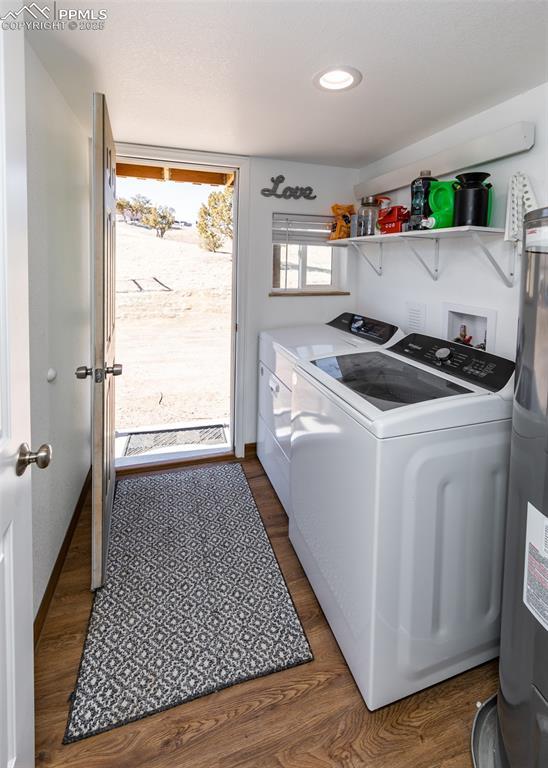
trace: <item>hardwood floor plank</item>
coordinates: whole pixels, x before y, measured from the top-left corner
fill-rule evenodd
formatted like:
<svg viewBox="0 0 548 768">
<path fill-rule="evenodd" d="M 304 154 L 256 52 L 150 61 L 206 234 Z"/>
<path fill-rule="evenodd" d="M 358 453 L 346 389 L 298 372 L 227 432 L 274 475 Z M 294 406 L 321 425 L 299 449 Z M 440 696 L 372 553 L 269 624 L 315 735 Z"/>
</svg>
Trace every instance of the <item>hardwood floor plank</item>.
<svg viewBox="0 0 548 768">
<path fill-rule="evenodd" d="M 315 656 L 314 662 L 229 688 L 89 739 L 65 746 L 61 744 L 69 708 L 68 698 L 74 688 L 92 602 L 90 590 L 90 504 L 86 503 L 67 556 L 44 624 L 36 658 L 36 765 L 47 768 L 470 768 L 469 735 L 477 700 L 484 700 L 496 690 L 497 664 L 490 663 L 373 713 L 367 710 L 288 539 L 287 518 L 257 458 L 241 462 Z"/>
</svg>

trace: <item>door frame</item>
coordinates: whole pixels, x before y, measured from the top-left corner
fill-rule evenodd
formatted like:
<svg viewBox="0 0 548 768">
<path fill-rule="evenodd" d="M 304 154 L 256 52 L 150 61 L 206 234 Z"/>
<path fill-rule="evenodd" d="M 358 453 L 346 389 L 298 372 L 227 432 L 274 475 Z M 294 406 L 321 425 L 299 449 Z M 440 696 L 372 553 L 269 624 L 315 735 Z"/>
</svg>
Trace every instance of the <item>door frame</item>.
<svg viewBox="0 0 548 768">
<path fill-rule="evenodd" d="M 234 171 L 236 175 L 233 209 L 233 220 L 235 227 L 235 237 L 233 243 L 232 297 L 232 326 L 231 341 L 232 346 L 231 409 L 232 441 L 236 458 L 243 458 L 245 454 L 245 398 L 246 394 L 245 359 L 246 342 L 247 282 L 249 251 L 249 206 L 250 184 L 250 158 L 243 156 L 161 147 L 149 145 L 115 142 L 117 161 L 147 165 L 167 164 L 177 167 L 226 172 Z M 158 463 L 177 463 L 189 453 L 168 458 L 164 454 L 148 457 L 136 457 L 131 465 Z"/>
</svg>

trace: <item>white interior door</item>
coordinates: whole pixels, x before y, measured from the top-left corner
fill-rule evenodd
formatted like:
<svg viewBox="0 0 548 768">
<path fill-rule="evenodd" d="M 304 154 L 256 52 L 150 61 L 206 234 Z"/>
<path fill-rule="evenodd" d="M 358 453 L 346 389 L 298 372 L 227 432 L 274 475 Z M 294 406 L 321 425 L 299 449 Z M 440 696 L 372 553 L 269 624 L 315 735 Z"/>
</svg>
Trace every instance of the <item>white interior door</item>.
<svg viewBox="0 0 548 768">
<path fill-rule="evenodd" d="M 92 472 L 92 589 L 100 587 L 104 582 L 115 481 L 115 378 L 122 373 L 122 366 L 115 363 L 115 293 L 116 155 L 105 97 L 97 92 L 93 96 L 92 185 L 92 245 L 94 264 L 94 358 L 93 379 L 93 449 Z"/>
<path fill-rule="evenodd" d="M 33 643 L 32 637 L 32 548 L 30 471 L 17 477 L 16 468 L 19 446 L 30 439 L 30 401 L 29 356 L 27 220 L 25 118 L 24 52 L 23 31 L 0 31 L 0 645 L 0 768 L 29 768 L 34 765 Z"/>
</svg>

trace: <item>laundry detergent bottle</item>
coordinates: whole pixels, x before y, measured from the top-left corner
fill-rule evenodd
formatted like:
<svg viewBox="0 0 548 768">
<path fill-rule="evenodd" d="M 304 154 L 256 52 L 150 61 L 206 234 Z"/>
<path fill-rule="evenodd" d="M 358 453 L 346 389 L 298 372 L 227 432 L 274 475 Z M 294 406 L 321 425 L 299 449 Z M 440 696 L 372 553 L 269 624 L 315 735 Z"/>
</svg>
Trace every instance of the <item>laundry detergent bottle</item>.
<svg viewBox="0 0 548 768">
<path fill-rule="evenodd" d="M 431 176 L 431 170 L 422 170 L 420 174 L 411 184 L 410 229 L 417 230 L 422 228 L 422 222 L 430 216 L 431 211 L 429 203 L 429 192 L 431 183 L 437 180 Z"/>
<path fill-rule="evenodd" d="M 455 199 L 455 191 L 456 181 L 452 180 L 448 181 L 432 181 L 429 193 L 429 206 L 431 211 L 430 215 L 424 219 L 421 224 L 421 228 L 426 229 L 437 229 L 449 227 L 453 225 Z"/>
</svg>

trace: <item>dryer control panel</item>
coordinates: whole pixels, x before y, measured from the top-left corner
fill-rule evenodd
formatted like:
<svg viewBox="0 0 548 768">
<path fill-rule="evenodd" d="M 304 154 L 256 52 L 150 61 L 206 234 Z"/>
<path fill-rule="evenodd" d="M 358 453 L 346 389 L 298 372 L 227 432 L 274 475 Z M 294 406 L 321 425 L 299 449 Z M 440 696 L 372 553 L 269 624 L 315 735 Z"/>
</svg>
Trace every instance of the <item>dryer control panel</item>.
<svg viewBox="0 0 548 768">
<path fill-rule="evenodd" d="M 327 324 L 339 330 L 342 330 L 364 339 L 380 345 L 385 344 L 391 339 L 398 330 L 397 326 L 383 321 L 351 313 L 344 313 L 339 316 Z"/>
<path fill-rule="evenodd" d="M 393 352 L 439 370 L 444 370 L 451 375 L 494 392 L 498 391 L 506 385 L 514 371 L 516 365 L 513 361 L 461 344 L 420 334 L 413 333 L 405 337 L 388 349 Z"/>
</svg>

